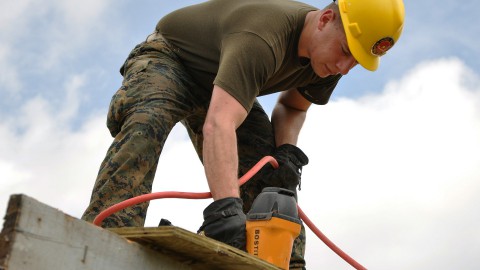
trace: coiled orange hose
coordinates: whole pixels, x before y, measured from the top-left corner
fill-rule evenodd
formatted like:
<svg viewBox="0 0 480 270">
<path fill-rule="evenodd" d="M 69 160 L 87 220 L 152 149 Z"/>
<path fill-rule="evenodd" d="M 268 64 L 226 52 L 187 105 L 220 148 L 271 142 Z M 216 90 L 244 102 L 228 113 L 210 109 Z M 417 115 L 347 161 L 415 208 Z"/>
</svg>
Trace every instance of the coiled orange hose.
<svg viewBox="0 0 480 270">
<path fill-rule="evenodd" d="M 108 208 L 97 215 L 93 222 L 94 225 L 100 226 L 104 219 L 114 213 L 124 209 L 130 206 L 152 200 L 166 198 L 202 199 L 207 199 L 212 197 L 211 192 L 189 192 L 167 191 L 162 192 L 158 192 L 146 194 L 131 198 L 116 204 Z M 338 247 L 322 233 L 306 215 L 301 208 L 297 205 L 299 216 L 318 238 L 322 241 L 333 251 L 353 267 L 358 270 L 366 270 L 366 269 Z M 265 164 L 270 163 L 274 168 L 278 168 L 278 162 L 271 156 L 265 156 L 253 167 L 244 175 L 239 180 L 239 186 L 243 185 L 246 182 L 260 170 Z"/>
</svg>

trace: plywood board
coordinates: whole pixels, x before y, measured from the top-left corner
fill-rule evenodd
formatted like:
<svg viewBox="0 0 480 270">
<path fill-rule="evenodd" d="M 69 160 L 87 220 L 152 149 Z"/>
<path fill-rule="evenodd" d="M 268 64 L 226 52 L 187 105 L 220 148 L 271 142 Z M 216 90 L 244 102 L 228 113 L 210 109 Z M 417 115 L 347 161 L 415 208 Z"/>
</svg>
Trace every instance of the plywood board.
<svg viewBox="0 0 480 270">
<path fill-rule="evenodd" d="M 239 269 L 244 270 L 256 270 L 260 269 L 271 270 L 278 270 L 279 268 L 269 263 L 240 250 L 204 236 L 173 226 L 162 226 L 155 228 L 119 228 L 111 230 L 129 239 L 158 251 L 184 263 L 191 266 L 195 269 L 216 269 L 235 270 Z"/>
</svg>

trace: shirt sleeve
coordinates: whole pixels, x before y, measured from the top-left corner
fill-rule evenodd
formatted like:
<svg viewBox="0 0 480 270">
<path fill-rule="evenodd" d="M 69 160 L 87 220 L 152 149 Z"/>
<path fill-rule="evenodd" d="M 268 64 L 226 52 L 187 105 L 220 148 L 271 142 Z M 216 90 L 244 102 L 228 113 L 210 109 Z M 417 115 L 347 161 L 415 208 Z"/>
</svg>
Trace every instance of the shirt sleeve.
<svg viewBox="0 0 480 270">
<path fill-rule="evenodd" d="M 250 111 L 257 96 L 264 85 L 274 72 L 276 63 L 274 55 L 270 46 L 261 38 L 253 33 L 241 32 L 227 35 L 222 41 L 218 72 L 213 83 L 226 91 L 231 95 L 238 100 L 241 105 L 249 112 Z"/>
<path fill-rule="evenodd" d="M 302 96 L 312 103 L 319 105 L 323 105 L 327 104 L 338 82 L 343 75 L 339 74 L 337 75 L 333 75 L 326 78 L 322 78 L 318 83 L 308 85 L 304 87 L 299 87 L 298 90 Z"/>
</svg>

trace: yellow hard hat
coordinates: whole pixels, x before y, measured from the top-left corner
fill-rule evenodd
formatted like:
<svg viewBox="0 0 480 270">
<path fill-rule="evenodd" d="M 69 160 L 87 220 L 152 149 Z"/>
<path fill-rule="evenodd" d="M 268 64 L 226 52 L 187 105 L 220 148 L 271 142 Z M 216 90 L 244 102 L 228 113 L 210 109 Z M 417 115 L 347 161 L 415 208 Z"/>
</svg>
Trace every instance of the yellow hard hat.
<svg viewBox="0 0 480 270">
<path fill-rule="evenodd" d="M 405 13 L 403 0 L 337 0 L 343 25 L 344 27 L 349 48 L 352 54 L 359 64 L 368 70 L 374 71 L 378 68 L 380 57 L 386 53 L 398 40 L 403 29 Z"/>
</svg>

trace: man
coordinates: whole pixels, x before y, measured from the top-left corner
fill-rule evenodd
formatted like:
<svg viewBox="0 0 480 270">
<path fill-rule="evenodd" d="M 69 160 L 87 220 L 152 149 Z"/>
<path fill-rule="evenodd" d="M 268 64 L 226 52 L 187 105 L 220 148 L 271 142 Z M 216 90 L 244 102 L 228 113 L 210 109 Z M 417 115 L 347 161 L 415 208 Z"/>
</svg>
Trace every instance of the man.
<svg viewBox="0 0 480 270">
<path fill-rule="evenodd" d="M 245 250 L 245 214 L 254 199 L 265 186 L 278 186 L 295 191 L 300 181 L 302 167 L 308 163 L 308 158 L 296 145 L 299 133 L 311 104 L 326 104 L 339 79 L 359 63 L 368 70 L 377 70 L 379 59 L 399 38 L 403 25 L 404 10 L 402 0 L 343 0 L 330 4 L 321 10 L 302 3 L 285 0 L 213 0 L 172 12 L 160 20 L 153 34 L 132 50 L 121 70 L 124 80 L 121 87 L 112 99 L 108 116 L 107 125 L 114 139 L 100 168 L 90 203 L 82 218 L 91 222 L 99 212 L 112 205 L 129 198 L 150 192 L 160 154 L 168 134 L 178 121 L 184 125 L 204 166 L 207 179 L 214 201 L 204 211 L 204 222 L 199 230 L 208 236 Z M 145 218 L 147 202 L 124 210 L 104 220 L 103 227 L 142 226 Z M 267 168 L 239 189 L 238 178 L 266 155 L 273 155 L 281 165 L 277 170 Z M 290 269 L 305 269 L 304 253 L 305 233 L 303 229 L 292 250 Z M 270 121 L 255 97 L 281 91 Z"/>
</svg>

